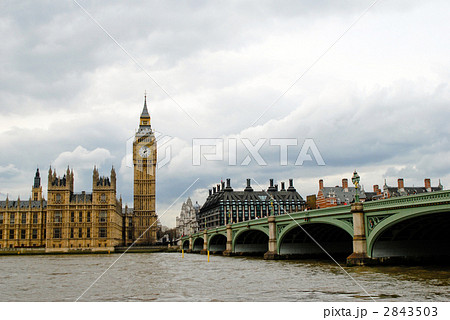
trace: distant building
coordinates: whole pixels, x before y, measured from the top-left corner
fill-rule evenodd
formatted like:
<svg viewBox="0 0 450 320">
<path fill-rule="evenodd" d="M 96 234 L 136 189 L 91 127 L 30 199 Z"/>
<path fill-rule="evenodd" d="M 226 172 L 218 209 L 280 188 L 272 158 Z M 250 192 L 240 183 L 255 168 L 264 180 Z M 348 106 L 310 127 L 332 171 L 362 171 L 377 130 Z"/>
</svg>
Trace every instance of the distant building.
<svg viewBox="0 0 450 320">
<path fill-rule="evenodd" d="M 366 192 L 363 188 L 359 190 L 359 197 L 361 202 L 368 201 L 372 201 L 394 197 L 404 196 L 444 190 L 439 180 L 439 185 L 436 187 L 431 187 L 431 179 L 424 179 L 424 187 L 404 187 L 404 179 L 399 178 L 397 187 L 390 187 L 385 183 L 382 191 L 379 187 L 379 185 L 373 185 L 373 192 Z M 319 189 L 316 202 L 316 208 L 322 208 L 333 207 L 339 205 L 344 205 L 349 204 L 355 201 L 356 189 L 353 187 L 348 187 L 348 180 L 344 178 L 342 181 L 342 186 L 328 187 L 324 187 L 323 180 L 319 179 Z"/>
<path fill-rule="evenodd" d="M 200 210 L 200 206 L 198 203 L 192 204 L 192 201 L 189 197 L 186 202 L 182 206 L 180 216 L 176 218 L 176 222 L 177 238 L 197 232 L 199 229 L 198 223 L 197 216 Z"/>
<path fill-rule="evenodd" d="M 254 191 L 250 183 L 250 179 L 247 179 L 247 187 L 242 191 L 234 191 L 231 186 L 230 179 L 226 179 L 226 187 L 224 182 L 209 190 L 209 195 L 205 203 L 201 208 L 198 217 L 198 223 L 201 230 L 224 225 L 229 223 L 233 223 L 261 218 L 271 215 L 279 215 L 287 213 L 302 211 L 306 208 L 306 203 L 294 187 L 292 178 L 289 181 L 289 187 L 285 190 L 285 184 L 281 181 L 281 189 L 273 183 L 273 179 L 270 179 L 270 185 L 267 191 Z"/>
<path fill-rule="evenodd" d="M 317 195 L 316 204 L 316 208 L 322 208 L 333 207 L 339 205 L 345 205 L 354 202 L 356 191 L 355 187 L 348 187 L 348 179 L 344 178 L 342 181 L 342 186 L 329 187 L 325 187 L 324 184 L 323 179 L 319 179 L 319 190 Z M 367 198 L 366 191 L 359 189 L 359 195 L 360 201 L 364 202 Z"/>
<path fill-rule="evenodd" d="M 387 198 L 411 195 L 444 190 L 442 185 L 439 179 L 439 185 L 436 187 L 431 187 L 431 180 L 428 178 L 424 179 L 424 187 L 404 187 L 404 178 L 398 178 L 398 187 L 391 187 L 387 185 L 385 180 L 383 188 L 383 198 L 387 199 Z"/>
</svg>

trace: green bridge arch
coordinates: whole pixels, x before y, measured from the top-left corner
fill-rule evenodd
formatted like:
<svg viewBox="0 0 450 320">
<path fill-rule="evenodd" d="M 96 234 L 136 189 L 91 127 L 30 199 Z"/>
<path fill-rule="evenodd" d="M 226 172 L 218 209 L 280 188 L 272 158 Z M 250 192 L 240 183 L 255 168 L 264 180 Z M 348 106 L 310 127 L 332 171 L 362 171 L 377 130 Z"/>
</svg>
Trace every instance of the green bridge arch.
<svg viewBox="0 0 450 320">
<path fill-rule="evenodd" d="M 419 207 L 415 208 L 407 208 L 395 213 L 384 219 L 374 227 L 367 237 L 367 252 L 369 257 L 373 257 L 373 252 L 374 246 L 378 239 L 381 234 L 388 229 L 397 224 L 407 220 L 423 216 L 436 214 L 437 213 L 443 213 L 448 212 L 450 216 L 450 208 L 446 207 L 442 208 L 436 207 Z"/>
<path fill-rule="evenodd" d="M 302 219 L 299 221 L 295 220 L 285 227 L 283 229 L 277 237 L 277 252 L 279 255 L 281 245 L 284 238 L 286 234 L 287 234 L 294 229 L 300 226 L 314 224 L 326 224 L 334 226 L 339 228 L 343 230 L 349 234 L 353 239 L 353 229 L 350 224 L 337 219 L 323 218 L 315 218 L 311 221 L 305 221 Z"/>
</svg>

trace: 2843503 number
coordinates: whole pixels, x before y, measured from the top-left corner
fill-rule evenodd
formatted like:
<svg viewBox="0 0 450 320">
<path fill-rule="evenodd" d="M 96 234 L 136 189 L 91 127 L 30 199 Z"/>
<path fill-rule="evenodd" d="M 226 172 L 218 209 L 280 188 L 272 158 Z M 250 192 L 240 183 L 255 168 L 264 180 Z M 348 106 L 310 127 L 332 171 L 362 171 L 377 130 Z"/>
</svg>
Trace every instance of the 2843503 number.
<svg viewBox="0 0 450 320">
<path fill-rule="evenodd" d="M 394 316 L 392 317 L 401 316 L 414 317 L 425 316 L 429 316 L 434 317 L 438 315 L 437 308 L 438 307 L 400 307 L 402 308 L 396 307 L 384 307 L 385 311 L 384 316 L 387 317 Z"/>
</svg>

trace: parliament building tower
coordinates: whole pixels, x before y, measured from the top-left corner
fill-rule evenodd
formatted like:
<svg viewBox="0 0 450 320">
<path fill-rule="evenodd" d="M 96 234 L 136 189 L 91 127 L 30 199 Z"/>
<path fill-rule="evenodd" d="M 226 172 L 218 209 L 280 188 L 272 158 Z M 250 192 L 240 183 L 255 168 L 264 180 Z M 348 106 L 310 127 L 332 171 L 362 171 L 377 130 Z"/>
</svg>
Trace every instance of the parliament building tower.
<svg viewBox="0 0 450 320">
<path fill-rule="evenodd" d="M 144 101 L 144 107 L 140 119 L 139 129 L 137 130 L 133 144 L 134 187 L 134 210 L 133 225 L 134 233 L 133 238 L 137 240 L 136 244 L 149 245 L 156 243 L 157 239 L 157 217 L 155 207 L 155 190 L 157 155 L 157 145 L 155 136 L 151 126 L 149 113 L 147 108 L 146 95 Z"/>
</svg>

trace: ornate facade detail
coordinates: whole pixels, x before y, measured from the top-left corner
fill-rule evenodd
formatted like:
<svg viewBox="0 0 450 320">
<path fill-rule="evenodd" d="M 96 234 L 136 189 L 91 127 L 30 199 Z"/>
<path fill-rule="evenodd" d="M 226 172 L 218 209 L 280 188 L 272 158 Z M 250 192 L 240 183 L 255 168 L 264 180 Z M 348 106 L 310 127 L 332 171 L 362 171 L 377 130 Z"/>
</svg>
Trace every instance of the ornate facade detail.
<svg viewBox="0 0 450 320">
<path fill-rule="evenodd" d="M 391 215 L 383 215 L 381 216 L 372 216 L 367 218 L 367 228 L 369 233 L 375 228 L 377 224 L 378 224 L 386 218 L 387 218 Z"/>
</svg>

